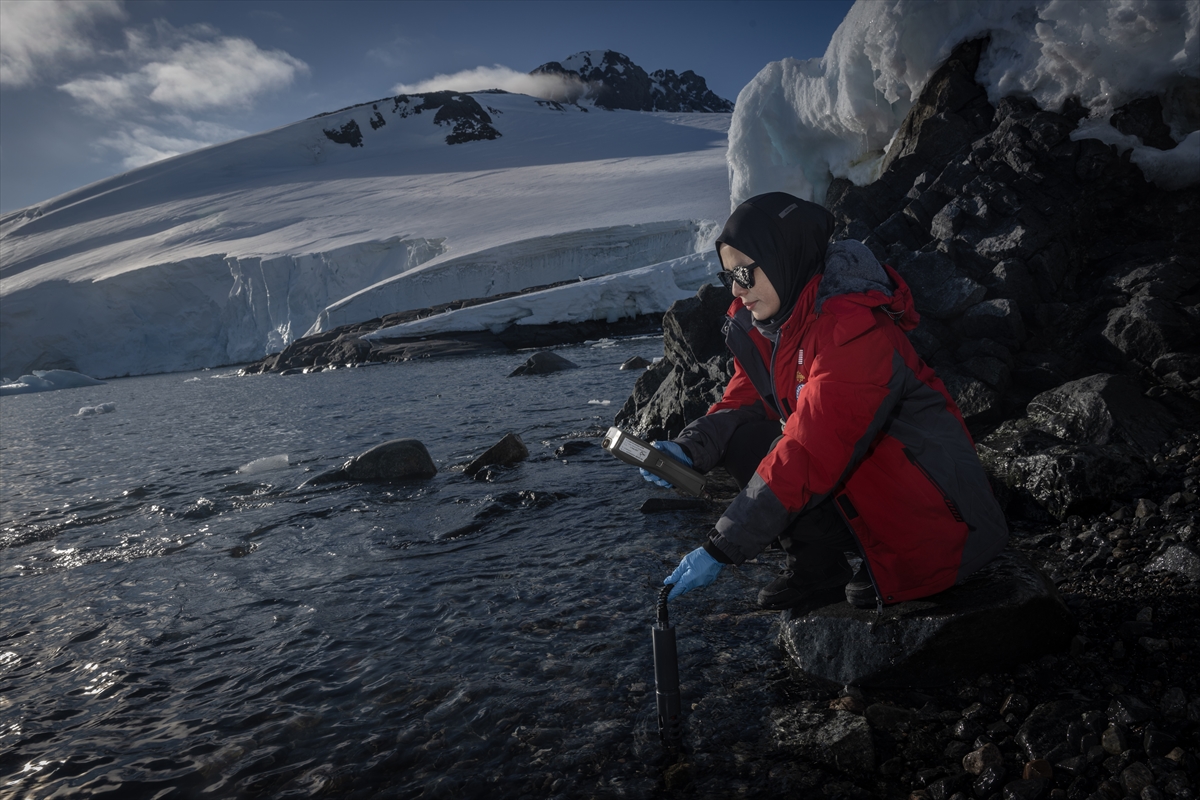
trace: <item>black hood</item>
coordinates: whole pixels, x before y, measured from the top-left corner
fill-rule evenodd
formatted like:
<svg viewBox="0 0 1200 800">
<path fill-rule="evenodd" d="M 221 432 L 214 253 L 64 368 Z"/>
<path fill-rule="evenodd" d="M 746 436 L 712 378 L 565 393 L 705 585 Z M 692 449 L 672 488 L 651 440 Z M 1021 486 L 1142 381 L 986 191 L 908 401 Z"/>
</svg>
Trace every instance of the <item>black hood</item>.
<svg viewBox="0 0 1200 800">
<path fill-rule="evenodd" d="M 763 324 L 775 324 L 789 315 L 805 285 L 822 270 L 828 241 L 834 227 L 834 220 L 831 214 L 821 206 L 782 192 L 773 192 L 755 196 L 741 203 L 733 212 L 715 243 L 726 244 L 744 253 L 763 269 L 781 300 L 780 312 Z"/>
</svg>

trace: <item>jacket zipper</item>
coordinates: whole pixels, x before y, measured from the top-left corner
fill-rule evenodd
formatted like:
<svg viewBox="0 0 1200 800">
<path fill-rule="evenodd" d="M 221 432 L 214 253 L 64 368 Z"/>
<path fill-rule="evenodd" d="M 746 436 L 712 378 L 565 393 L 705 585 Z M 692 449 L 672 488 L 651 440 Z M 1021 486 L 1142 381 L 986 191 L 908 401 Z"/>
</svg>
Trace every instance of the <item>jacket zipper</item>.
<svg viewBox="0 0 1200 800">
<path fill-rule="evenodd" d="M 927 469 L 919 463 L 907 447 L 902 447 L 903 452 L 912 465 L 916 467 L 922 474 L 939 493 L 955 521 L 966 525 L 969 531 L 976 531 L 975 527 L 966 523 L 956 503 Z"/>
<path fill-rule="evenodd" d="M 868 631 L 873 633 L 878 625 L 882 622 L 883 606 L 882 593 L 874 576 L 871 568 L 869 559 L 858 535 L 850 521 L 846 511 L 835 495 L 832 499 L 835 508 L 857 544 L 861 558 L 861 568 L 865 570 L 876 595 L 876 614 L 868 626 Z"/>
</svg>

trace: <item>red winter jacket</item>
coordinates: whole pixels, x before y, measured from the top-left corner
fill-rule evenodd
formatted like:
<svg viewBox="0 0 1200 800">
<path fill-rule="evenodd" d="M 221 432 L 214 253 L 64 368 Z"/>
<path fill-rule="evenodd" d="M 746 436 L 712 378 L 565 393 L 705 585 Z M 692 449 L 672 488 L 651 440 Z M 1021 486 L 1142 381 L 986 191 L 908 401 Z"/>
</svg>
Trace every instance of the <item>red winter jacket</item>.
<svg viewBox="0 0 1200 800">
<path fill-rule="evenodd" d="M 884 603 L 894 603 L 934 594 L 962 581 L 1004 549 L 1009 534 L 958 408 L 935 372 L 919 358 L 904 333 L 919 323 L 908 286 L 890 267 L 883 267 L 895 288 L 890 297 L 881 288 L 824 296 L 821 282 L 838 283 L 819 273 L 804 289 L 793 313 L 780 328 L 776 346 L 755 329 L 739 298 L 730 306 L 727 342 L 735 357 L 735 372 L 719 402 L 680 435 L 702 472 L 718 462 L 732 428 L 722 417 L 754 413 L 783 420 L 782 436 L 717 524 L 709 543 L 736 564 L 761 553 L 801 512 L 831 496 L 859 542 L 871 577 Z"/>
</svg>

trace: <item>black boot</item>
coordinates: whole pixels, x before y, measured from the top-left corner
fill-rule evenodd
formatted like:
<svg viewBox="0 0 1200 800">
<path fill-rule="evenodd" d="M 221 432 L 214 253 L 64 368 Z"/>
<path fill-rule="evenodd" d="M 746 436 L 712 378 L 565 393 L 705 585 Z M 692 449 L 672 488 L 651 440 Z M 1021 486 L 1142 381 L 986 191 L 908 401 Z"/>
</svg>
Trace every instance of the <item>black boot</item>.
<svg viewBox="0 0 1200 800">
<path fill-rule="evenodd" d="M 841 569 L 825 577 L 817 579 L 807 579 L 797 576 L 792 568 L 781 571 L 780 575 L 758 592 L 758 605 L 765 610 L 780 610 L 795 607 L 817 591 L 844 586 L 853 574 L 848 565 Z"/>
<path fill-rule="evenodd" d="M 874 586 L 866 570 L 861 568 L 845 587 L 846 600 L 852 605 L 858 608 L 869 609 L 877 608 L 879 599 Z"/>
</svg>

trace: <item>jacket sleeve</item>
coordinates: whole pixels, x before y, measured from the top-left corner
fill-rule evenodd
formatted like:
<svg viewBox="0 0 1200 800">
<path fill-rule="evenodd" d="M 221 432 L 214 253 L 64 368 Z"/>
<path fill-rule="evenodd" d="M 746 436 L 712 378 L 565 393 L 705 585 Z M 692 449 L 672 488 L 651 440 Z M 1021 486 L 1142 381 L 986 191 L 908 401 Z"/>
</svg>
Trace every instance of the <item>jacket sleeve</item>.
<svg viewBox="0 0 1200 800">
<path fill-rule="evenodd" d="M 871 443 L 884 427 L 901 395 L 903 362 L 886 335 L 877 326 L 870 310 L 859 307 L 836 319 L 826 318 L 816 333 L 815 354 L 806 384 L 799 394 L 796 410 L 787 420 L 782 439 L 760 465 L 748 486 L 733 501 L 711 534 L 711 544 L 725 553 L 734 564 L 756 556 L 788 526 L 802 510 L 828 497 L 864 457 Z"/>
<path fill-rule="evenodd" d="M 708 472 L 722 460 L 734 431 L 746 422 L 774 418 L 774 413 L 769 416 L 764 403 L 739 362 L 735 358 L 735 372 L 726 387 L 721 400 L 712 406 L 706 415 L 691 422 L 673 441 L 683 446 L 692 458 L 694 467 L 701 472 Z"/>
</svg>

